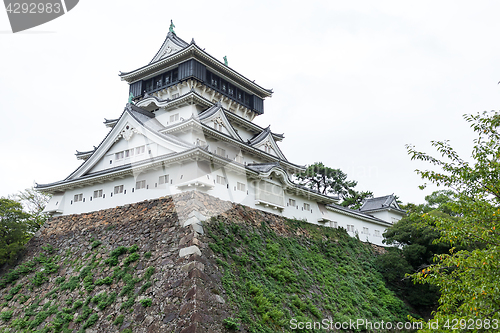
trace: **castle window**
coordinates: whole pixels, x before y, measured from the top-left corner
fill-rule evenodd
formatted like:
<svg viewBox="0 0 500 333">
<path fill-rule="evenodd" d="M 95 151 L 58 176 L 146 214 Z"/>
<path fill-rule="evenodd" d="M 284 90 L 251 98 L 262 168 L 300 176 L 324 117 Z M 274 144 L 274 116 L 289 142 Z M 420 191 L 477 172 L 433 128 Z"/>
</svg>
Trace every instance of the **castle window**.
<svg viewBox="0 0 500 333">
<path fill-rule="evenodd" d="M 118 185 L 120 186 L 115 186 L 114 189 L 114 194 L 116 194 L 123 193 L 123 189 L 125 187 L 122 185 Z"/>
<path fill-rule="evenodd" d="M 245 184 L 238 182 L 237 183 L 237 190 L 240 191 L 245 191 L 245 186 L 246 188 Z"/>
<path fill-rule="evenodd" d="M 332 223 L 334 228 L 337 228 L 338 226 L 338 222 L 334 221 Z"/>
<path fill-rule="evenodd" d="M 144 180 L 140 180 L 142 181 L 137 181 L 136 184 L 136 188 L 137 190 L 146 188 L 146 181 Z"/>
<path fill-rule="evenodd" d="M 197 138 L 197 143 L 195 143 L 199 146 L 205 146 L 206 144 L 206 142 L 202 140 L 198 139 Z"/>
<path fill-rule="evenodd" d="M 179 93 L 176 93 L 172 94 L 172 99 L 178 98 L 179 97 Z"/>
<path fill-rule="evenodd" d="M 102 189 L 100 190 L 95 190 L 93 196 L 93 198 L 101 198 L 103 195 L 103 191 Z"/>
<path fill-rule="evenodd" d="M 303 204 L 303 209 L 307 211 L 310 210 L 310 204 L 306 203 Z"/>
<path fill-rule="evenodd" d="M 123 151 L 121 152 L 115 153 L 115 158 L 116 160 L 123 159 L 124 157 L 124 153 Z"/>
<path fill-rule="evenodd" d="M 145 146 L 141 146 L 136 148 L 136 153 L 137 155 L 145 153 Z"/>
<path fill-rule="evenodd" d="M 74 195 L 74 202 L 79 202 L 83 200 L 83 194 L 78 194 Z"/>
<path fill-rule="evenodd" d="M 377 237 L 381 237 L 380 232 L 380 230 L 374 230 L 374 236 Z"/>
<path fill-rule="evenodd" d="M 363 227 L 363 232 L 361 233 L 366 234 L 368 235 L 369 233 L 369 229 L 367 227 Z"/>
<path fill-rule="evenodd" d="M 171 123 L 179 120 L 179 113 L 177 113 L 175 114 L 170 116 L 170 121 Z"/>
<path fill-rule="evenodd" d="M 217 147 L 216 153 L 217 155 L 225 157 L 226 155 L 226 150 L 219 147 Z"/>
<path fill-rule="evenodd" d="M 158 75 L 155 79 L 156 83 L 156 89 L 157 89 L 161 88 L 163 83 L 162 76 L 161 74 L 159 77 Z"/>
<path fill-rule="evenodd" d="M 162 175 L 164 176 L 160 176 L 159 179 L 159 183 L 160 185 L 165 184 L 167 184 L 169 181 L 169 175 Z"/>
<path fill-rule="evenodd" d="M 225 177 L 218 175 L 217 176 L 217 184 L 225 185 L 227 184 L 226 179 Z"/>
<path fill-rule="evenodd" d="M 240 154 L 238 155 L 236 155 L 235 160 L 237 162 L 243 164 L 244 158 L 243 160 L 243 156 Z"/>
<path fill-rule="evenodd" d="M 289 206 L 296 206 L 296 201 L 295 200 L 290 198 L 289 201 Z"/>
</svg>

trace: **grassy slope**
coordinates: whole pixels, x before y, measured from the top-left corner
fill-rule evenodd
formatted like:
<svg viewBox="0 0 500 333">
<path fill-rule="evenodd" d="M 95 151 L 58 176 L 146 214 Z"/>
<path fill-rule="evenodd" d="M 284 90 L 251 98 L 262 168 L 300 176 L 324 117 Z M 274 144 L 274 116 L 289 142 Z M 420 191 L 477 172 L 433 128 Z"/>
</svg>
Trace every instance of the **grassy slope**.
<svg viewBox="0 0 500 333">
<path fill-rule="evenodd" d="M 150 266 L 141 277 L 133 271 L 138 262 L 146 264 L 150 254 L 138 253 L 136 244 L 128 248 L 121 246 L 111 251 L 102 246 L 99 241 L 93 241 L 88 247 L 92 249 L 84 258 L 79 258 L 70 251 L 63 252 L 50 246 L 45 247 L 43 252 L 32 260 L 23 263 L 0 278 L 0 289 L 6 289 L 0 315 L 1 322 L 11 328 L 0 329 L 1 332 L 37 332 L 41 333 L 56 332 L 83 332 L 94 325 L 100 320 L 106 320 L 116 326 L 113 330 L 118 330 L 125 318 L 130 317 L 130 310 L 137 300 L 151 285 L 150 279 L 155 269 Z M 118 312 L 110 309 L 116 304 L 117 299 L 127 299 L 121 303 Z M 62 269 L 73 271 L 77 274 L 60 274 Z M 72 322 L 76 325 L 75 329 L 67 328 Z M 13 316 L 14 310 L 19 308 L 20 312 Z M 109 288 L 120 284 L 121 288 Z M 101 289 L 96 294 L 95 289 Z M 49 280 L 55 281 L 50 285 Z M 139 292 L 134 291 L 140 287 Z"/>
<path fill-rule="evenodd" d="M 325 228 L 298 221 L 288 221 L 286 226 L 280 229 L 266 224 L 256 227 L 244 224 L 213 221 L 206 225 L 207 234 L 213 241 L 209 245 L 215 254 L 216 260 L 224 273 L 222 282 L 230 301 L 239 311 L 226 321 L 225 325 L 229 328 L 239 326 L 251 332 L 290 332 L 290 318 L 295 318 L 299 321 L 319 321 L 330 317 L 334 322 L 343 322 L 360 318 L 375 321 L 405 321 L 409 311 L 401 300 L 396 297 L 385 285 L 383 277 L 374 268 L 374 255 L 370 246 L 350 236 L 342 229 Z"/>
</svg>

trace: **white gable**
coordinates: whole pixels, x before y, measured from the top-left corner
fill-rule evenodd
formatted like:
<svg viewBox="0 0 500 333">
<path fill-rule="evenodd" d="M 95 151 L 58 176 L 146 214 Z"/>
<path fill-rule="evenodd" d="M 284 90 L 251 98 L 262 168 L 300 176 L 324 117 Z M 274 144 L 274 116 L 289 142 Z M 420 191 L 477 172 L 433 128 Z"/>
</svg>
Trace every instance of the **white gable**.
<svg viewBox="0 0 500 333">
<path fill-rule="evenodd" d="M 150 63 L 152 63 L 170 56 L 178 52 L 188 46 L 188 44 L 179 38 L 173 33 L 169 32 L 163 44 L 160 49 Z"/>
<path fill-rule="evenodd" d="M 186 143 L 172 140 L 159 133 L 153 131 L 145 127 L 126 111 L 91 157 L 84 162 L 68 179 L 74 179 L 89 173 L 111 168 L 143 159 L 151 158 L 172 152 L 178 152 L 183 151 L 193 146 Z M 125 162 L 126 151 L 129 150 L 129 157 L 131 149 L 137 149 L 140 148 L 139 154 L 134 150 L 134 157 Z M 113 154 L 123 152 L 124 161 L 120 161 Z M 137 160 L 137 154 L 142 156 Z"/>
<path fill-rule="evenodd" d="M 285 156 L 284 156 L 271 134 L 270 132 L 266 137 L 265 139 L 254 145 L 254 147 L 259 149 L 267 153 L 277 157 L 281 159 L 286 160 Z"/>
<path fill-rule="evenodd" d="M 222 107 L 212 115 L 205 118 L 201 119 L 201 122 L 211 128 L 227 135 L 241 142 L 242 140 L 223 112 Z"/>
</svg>

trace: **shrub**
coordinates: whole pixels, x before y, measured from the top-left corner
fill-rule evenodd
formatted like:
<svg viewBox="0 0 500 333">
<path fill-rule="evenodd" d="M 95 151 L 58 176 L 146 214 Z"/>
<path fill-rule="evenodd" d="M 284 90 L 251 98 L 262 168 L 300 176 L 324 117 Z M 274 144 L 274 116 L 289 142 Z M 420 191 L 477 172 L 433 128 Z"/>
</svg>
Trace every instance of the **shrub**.
<svg viewBox="0 0 500 333">
<path fill-rule="evenodd" d="M 92 250 L 93 249 L 97 247 L 102 244 L 102 242 L 98 240 L 94 241 L 93 241 L 91 245 Z"/>
<path fill-rule="evenodd" d="M 114 325 L 117 326 L 121 326 L 122 322 L 123 324 L 124 319 L 124 315 L 122 314 L 118 316 L 117 317 L 113 322 Z"/>
<path fill-rule="evenodd" d="M 65 281 L 65 277 L 58 277 L 55 279 L 55 283 L 57 284 L 61 284 Z"/>
<path fill-rule="evenodd" d="M 135 244 L 133 245 L 132 246 L 128 248 L 128 252 L 130 253 L 134 253 L 137 252 L 138 248 L 139 247 Z"/>
<path fill-rule="evenodd" d="M 126 258 L 125 259 L 123 263 L 127 266 L 131 263 L 136 261 L 139 260 L 140 257 L 138 253 L 135 252 L 131 254 Z"/>
<path fill-rule="evenodd" d="M 0 319 L 6 322 L 10 320 L 11 319 L 13 314 L 13 310 L 9 311 L 4 311 L 0 313 Z"/>
<path fill-rule="evenodd" d="M 148 267 L 145 272 L 144 277 L 144 279 L 149 280 L 154 273 L 155 269 L 154 267 Z"/>
<path fill-rule="evenodd" d="M 98 319 L 98 315 L 96 314 L 92 314 L 88 320 L 83 324 L 83 329 L 85 329 L 92 326 L 96 323 Z"/>
<path fill-rule="evenodd" d="M 141 299 L 140 302 L 141 303 L 143 307 L 148 307 L 152 305 L 152 300 L 149 298 L 144 298 L 146 299 Z"/>
<path fill-rule="evenodd" d="M 102 284 L 111 285 L 113 282 L 113 278 L 110 276 L 107 277 L 102 279 L 100 279 L 96 280 L 95 285 L 104 285 Z"/>
<path fill-rule="evenodd" d="M 60 289 L 61 291 L 66 290 L 74 291 L 74 290 L 80 286 L 80 278 L 76 276 L 72 276 L 69 281 L 62 283 Z"/>
<path fill-rule="evenodd" d="M 144 256 L 146 259 L 149 259 L 152 255 L 153 254 L 149 251 L 145 253 Z"/>
<path fill-rule="evenodd" d="M 226 328 L 232 330 L 237 330 L 239 327 L 239 323 L 233 318 L 229 317 L 225 319 L 224 319 L 223 323 Z"/>
<path fill-rule="evenodd" d="M 48 281 L 48 279 L 43 272 L 36 272 L 32 280 L 32 284 L 37 287 L 41 286 L 41 285 L 47 281 Z"/>
<path fill-rule="evenodd" d="M 152 283 L 149 281 L 147 282 L 141 286 L 140 293 L 141 293 L 145 292 L 148 288 L 152 286 Z"/>
</svg>

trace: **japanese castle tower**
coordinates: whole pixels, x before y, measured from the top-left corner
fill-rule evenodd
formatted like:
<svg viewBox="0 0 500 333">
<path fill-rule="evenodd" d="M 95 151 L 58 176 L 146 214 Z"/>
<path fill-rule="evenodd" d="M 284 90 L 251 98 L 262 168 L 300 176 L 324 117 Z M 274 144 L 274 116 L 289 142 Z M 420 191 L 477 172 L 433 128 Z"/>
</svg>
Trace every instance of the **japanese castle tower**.
<svg viewBox="0 0 500 333">
<path fill-rule="evenodd" d="M 251 81 L 227 65 L 227 61 L 221 62 L 207 53 L 194 42 L 188 43 L 177 36 L 171 28 L 163 44 L 149 64 L 130 72 L 120 74 L 121 79 L 130 84 L 130 100 L 119 118 L 105 121 L 110 130 L 98 147 L 91 151 L 77 152 L 76 157 L 83 160 L 82 164 L 64 180 L 48 184 L 38 184 L 37 189 L 53 195 L 45 211 L 54 215 L 76 214 L 104 209 L 192 190 L 202 191 L 212 196 L 287 217 L 306 220 L 311 223 L 344 228 L 352 235 L 358 234 L 359 239 L 381 245 L 385 229 L 404 215 L 393 196 L 370 199 L 357 212 L 335 204 L 337 199 L 294 184 L 290 176 L 306 169 L 288 161 L 277 144 L 284 139 L 283 135 L 272 132 L 270 127 L 262 128 L 253 122 L 254 118 L 264 113 L 264 99 L 271 96 L 273 92 Z"/>
</svg>

